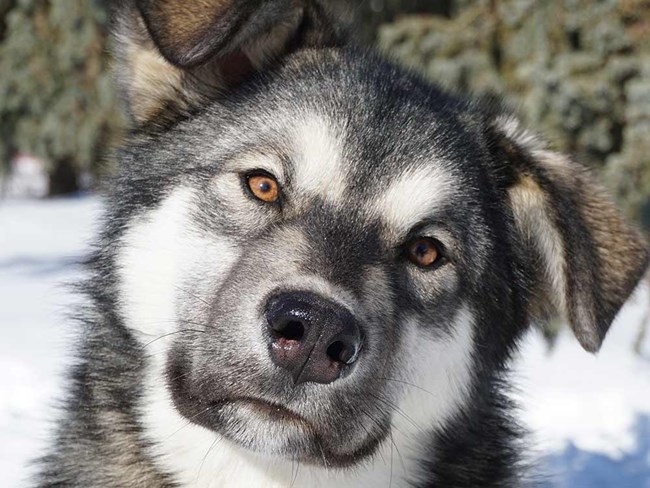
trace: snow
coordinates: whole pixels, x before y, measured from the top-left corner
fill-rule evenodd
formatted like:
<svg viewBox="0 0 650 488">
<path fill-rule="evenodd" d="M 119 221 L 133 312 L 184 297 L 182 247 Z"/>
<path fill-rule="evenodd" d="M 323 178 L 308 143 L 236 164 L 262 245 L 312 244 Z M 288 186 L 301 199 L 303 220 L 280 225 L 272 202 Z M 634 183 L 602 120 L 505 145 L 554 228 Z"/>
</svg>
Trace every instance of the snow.
<svg viewBox="0 0 650 488">
<path fill-rule="evenodd" d="M 583 351 L 568 329 L 563 329 L 550 355 L 547 346 L 534 332 L 528 336 L 516 365 L 517 398 L 523 405 L 521 416 L 526 425 L 532 430 L 539 456 L 545 461 L 544 467 L 549 478 L 546 486 L 580 488 L 621 487 L 650 488 L 650 353 L 650 332 L 641 347 L 642 355 L 633 353 L 633 345 L 646 315 L 649 299 L 648 289 L 641 287 L 617 317 L 598 355 L 592 355 Z"/>
<path fill-rule="evenodd" d="M 60 397 L 62 373 L 65 369 L 67 347 L 74 330 L 66 316 L 76 298 L 64 284 L 77 282 L 81 275 L 76 263 L 83 252 L 92 233 L 92 223 L 100 208 L 99 201 L 87 198 L 44 201 L 32 200 L 0 200 L 0 369 L 3 373 L 0 380 L 0 469 L 3 474 L 2 487 L 18 486 L 27 471 L 24 465 L 42 449 L 49 426 L 48 420 L 56 414 L 52 408 L 55 398 Z"/>
<path fill-rule="evenodd" d="M 48 177 L 44 161 L 38 158 L 22 153 L 18 153 L 10 162 L 10 170 L 7 177 L 0 180 L 0 195 L 12 197 L 23 197 L 28 196 L 33 198 L 38 197 L 43 197 L 48 194 L 49 186 Z"/>
<path fill-rule="evenodd" d="M 41 452 L 51 429 L 51 419 L 56 417 L 56 400 L 62 392 L 62 374 L 69 361 L 70 342 L 76 331 L 67 316 L 78 299 L 66 284 L 77 282 L 82 276 L 77 262 L 87 249 L 102 204 L 97 198 L 85 197 L 53 200 L 0 200 L 0 370 L 0 468 L 3 487 L 25 486 L 25 478 L 30 471 L 27 463 Z M 525 341 L 515 367 L 516 396 L 523 405 L 521 417 L 534 433 L 537 456 L 547 474 L 545 486 L 580 488 L 621 487 L 650 488 L 650 330 L 638 356 L 631 349 L 650 301 L 647 290 L 641 289 L 621 313 L 597 357 L 584 352 L 567 329 L 562 331 L 552 352 L 536 333 L 531 333 Z"/>
<path fill-rule="evenodd" d="M 618 460 L 635 448 L 636 444 L 633 427 L 639 415 L 650 415 L 650 362 L 632 353 L 632 347 L 643 317 L 643 304 L 648 304 L 648 292 L 641 288 L 624 309 L 613 325 L 599 354 L 593 355 L 582 352 L 568 329 L 564 329 L 552 353 L 552 360 L 547 359 L 546 346 L 531 334 L 526 342 L 518 370 L 524 378 L 521 382 L 527 408 L 523 416 L 533 430 L 540 432 L 539 443 L 547 450 L 559 450 L 572 441 L 580 450 L 600 452 Z"/>
</svg>

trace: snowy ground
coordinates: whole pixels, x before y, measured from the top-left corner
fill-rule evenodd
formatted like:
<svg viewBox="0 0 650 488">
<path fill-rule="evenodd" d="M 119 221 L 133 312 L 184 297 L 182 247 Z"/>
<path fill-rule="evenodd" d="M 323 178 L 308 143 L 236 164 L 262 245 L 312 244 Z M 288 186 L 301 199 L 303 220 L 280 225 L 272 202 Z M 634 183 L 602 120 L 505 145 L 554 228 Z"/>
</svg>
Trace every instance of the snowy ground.
<svg viewBox="0 0 650 488">
<path fill-rule="evenodd" d="M 61 390 L 61 374 L 66 364 L 66 348 L 74 331 L 66 317 L 76 297 L 63 284 L 79 281 L 80 271 L 76 263 L 86 248 L 101 204 L 92 197 L 49 201 L 0 200 L 0 372 L 0 469 L 3 487 L 20 486 L 28 470 L 26 464 L 42 447 L 47 435 L 55 401 Z M 568 333 L 561 335 L 553 352 L 548 355 L 546 344 L 533 334 L 527 339 L 517 366 L 516 380 L 522 392 L 519 396 L 523 404 L 522 417 L 535 433 L 539 455 L 549 474 L 547 486 L 576 488 L 625 487 L 650 488 L 650 337 L 646 340 L 641 357 L 633 354 L 631 347 L 649 299 L 643 290 L 625 309 L 614 326 L 600 354 L 595 357 L 583 352 Z"/>
</svg>

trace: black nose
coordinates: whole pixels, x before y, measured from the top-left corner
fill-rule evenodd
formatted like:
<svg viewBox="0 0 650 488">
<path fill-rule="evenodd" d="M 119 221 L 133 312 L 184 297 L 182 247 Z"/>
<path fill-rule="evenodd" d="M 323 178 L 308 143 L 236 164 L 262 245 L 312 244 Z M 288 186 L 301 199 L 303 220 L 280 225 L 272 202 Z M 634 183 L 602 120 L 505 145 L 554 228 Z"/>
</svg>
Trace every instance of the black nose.
<svg viewBox="0 0 650 488">
<path fill-rule="evenodd" d="M 328 384 L 339 378 L 343 370 L 357 360 L 362 341 L 360 329 L 353 315 L 344 307 L 310 292 L 294 292 L 275 295 L 267 303 L 266 314 L 270 335 L 270 352 L 274 363 L 288 371 L 291 375 L 295 384 L 310 382 Z"/>
</svg>

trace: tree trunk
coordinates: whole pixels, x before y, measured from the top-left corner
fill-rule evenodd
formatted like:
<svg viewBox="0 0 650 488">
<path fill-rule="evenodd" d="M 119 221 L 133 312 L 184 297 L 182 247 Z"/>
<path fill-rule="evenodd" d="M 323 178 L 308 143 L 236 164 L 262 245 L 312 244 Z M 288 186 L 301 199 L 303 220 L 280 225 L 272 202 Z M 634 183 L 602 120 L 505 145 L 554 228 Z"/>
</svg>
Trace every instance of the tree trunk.
<svg viewBox="0 0 650 488">
<path fill-rule="evenodd" d="M 49 172 L 49 196 L 63 195 L 77 192 L 79 188 L 78 176 L 77 171 L 71 160 L 66 158 L 55 162 L 53 169 Z"/>
</svg>

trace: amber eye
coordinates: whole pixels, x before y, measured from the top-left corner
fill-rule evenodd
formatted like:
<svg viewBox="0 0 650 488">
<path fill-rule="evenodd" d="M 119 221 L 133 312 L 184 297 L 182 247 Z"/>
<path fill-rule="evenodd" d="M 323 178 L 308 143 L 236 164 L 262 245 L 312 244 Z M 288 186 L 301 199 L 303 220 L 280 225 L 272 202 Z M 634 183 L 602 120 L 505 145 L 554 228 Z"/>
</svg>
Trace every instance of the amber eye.
<svg viewBox="0 0 650 488">
<path fill-rule="evenodd" d="M 441 257 L 441 254 L 439 246 L 434 240 L 427 238 L 419 238 L 410 242 L 407 246 L 407 255 L 409 260 L 414 264 L 421 267 L 430 267 L 437 263 Z"/>
<path fill-rule="evenodd" d="M 279 197 L 279 184 L 272 176 L 264 174 L 254 174 L 247 176 L 247 185 L 252 194 L 258 199 L 264 202 L 273 203 L 277 201 Z"/>
</svg>

